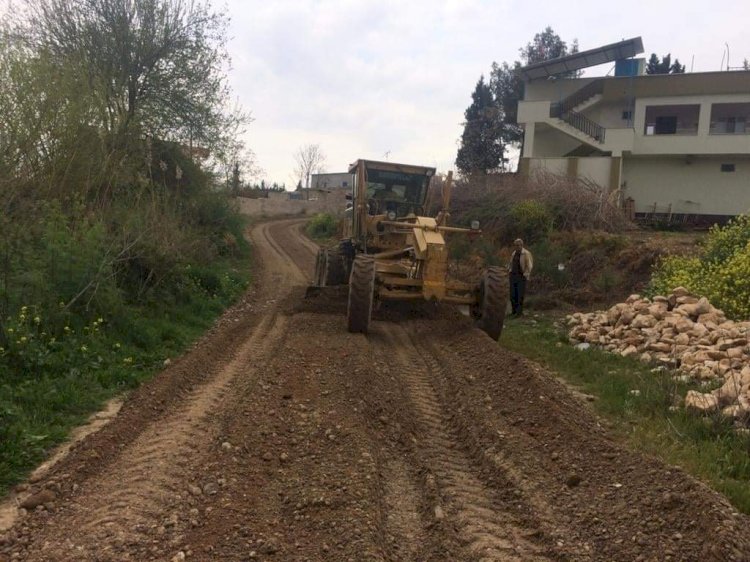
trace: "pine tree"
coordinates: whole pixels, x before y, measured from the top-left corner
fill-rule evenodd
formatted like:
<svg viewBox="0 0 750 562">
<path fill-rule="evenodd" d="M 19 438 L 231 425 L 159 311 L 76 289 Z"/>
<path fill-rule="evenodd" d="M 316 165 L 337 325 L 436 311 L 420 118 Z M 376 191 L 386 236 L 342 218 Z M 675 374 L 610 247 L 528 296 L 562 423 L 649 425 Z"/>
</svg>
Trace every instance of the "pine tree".
<svg viewBox="0 0 750 562">
<path fill-rule="evenodd" d="M 646 74 L 660 74 L 659 70 L 660 66 L 660 61 L 658 56 L 654 53 L 652 53 L 647 63 L 646 70 Z"/>
<path fill-rule="evenodd" d="M 522 66 L 564 56 L 578 52 L 578 44 L 575 39 L 570 46 L 550 27 L 546 27 L 542 32 L 536 34 L 530 43 L 519 50 L 521 60 L 510 64 L 506 62 L 501 64 L 493 63 L 490 80 L 490 86 L 502 116 L 502 139 L 505 144 L 519 143 L 523 136 L 523 131 L 517 122 L 517 104 L 523 96 L 523 81 L 519 73 Z M 558 75 L 562 78 L 578 77 L 578 73 L 573 72 Z"/>
<path fill-rule="evenodd" d="M 472 102 L 465 112 L 466 120 L 456 160 L 456 166 L 463 174 L 482 173 L 487 173 L 498 169 L 501 165 L 505 150 L 502 138 L 502 125 L 501 112 L 496 104 L 489 85 L 485 81 L 484 76 L 481 76 L 472 95 Z"/>
<path fill-rule="evenodd" d="M 671 53 L 669 53 L 660 59 L 655 53 L 652 53 L 648 61 L 646 68 L 646 74 L 679 74 L 685 72 L 685 66 L 680 64 L 678 59 L 675 59 L 673 64 L 671 60 Z"/>
</svg>

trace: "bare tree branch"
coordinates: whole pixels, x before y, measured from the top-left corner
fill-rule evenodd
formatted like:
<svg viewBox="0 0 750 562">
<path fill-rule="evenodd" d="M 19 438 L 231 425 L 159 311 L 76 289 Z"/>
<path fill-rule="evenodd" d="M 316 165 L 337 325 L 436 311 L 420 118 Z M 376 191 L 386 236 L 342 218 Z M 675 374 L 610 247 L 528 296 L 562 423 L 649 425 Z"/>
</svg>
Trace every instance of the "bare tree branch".
<svg viewBox="0 0 750 562">
<path fill-rule="evenodd" d="M 295 172 L 296 176 L 300 181 L 304 180 L 305 187 L 310 188 L 311 174 L 321 173 L 325 171 L 326 158 L 319 144 L 309 144 L 301 147 L 295 152 L 294 157 L 296 163 Z"/>
</svg>

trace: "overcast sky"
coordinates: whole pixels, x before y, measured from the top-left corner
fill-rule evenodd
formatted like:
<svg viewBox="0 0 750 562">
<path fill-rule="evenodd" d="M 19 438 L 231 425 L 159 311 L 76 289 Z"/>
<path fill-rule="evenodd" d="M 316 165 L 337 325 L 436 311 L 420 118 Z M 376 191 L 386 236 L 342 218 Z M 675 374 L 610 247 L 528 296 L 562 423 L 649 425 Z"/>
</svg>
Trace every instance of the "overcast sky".
<svg viewBox="0 0 750 562">
<path fill-rule="evenodd" d="M 341 0 L 227 0 L 232 32 L 230 47 L 233 63 L 231 81 L 239 101 L 254 114 L 247 139 L 267 180 L 292 183 L 293 153 L 302 144 L 319 143 L 327 156 L 327 171 L 341 171 L 359 157 L 383 159 L 387 151 L 393 161 L 437 166 L 442 172 L 453 167 L 464 111 L 479 75 L 488 73 L 492 62 L 517 60 L 518 49 L 549 24 L 567 41 L 577 38 L 582 50 L 641 35 L 647 53 L 671 54 L 695 71 L 719 70 L 727 42 L 733 67 L 750 55 L 750 1 L 660 0 L 621 2 L 586 1 L 446 0 Z"/>
</svg>

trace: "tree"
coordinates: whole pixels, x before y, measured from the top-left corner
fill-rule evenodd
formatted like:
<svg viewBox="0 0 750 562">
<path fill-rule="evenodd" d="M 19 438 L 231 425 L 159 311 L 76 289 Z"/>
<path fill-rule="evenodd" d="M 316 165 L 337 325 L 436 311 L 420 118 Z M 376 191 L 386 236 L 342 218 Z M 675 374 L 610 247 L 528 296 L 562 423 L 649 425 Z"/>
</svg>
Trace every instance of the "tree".
<svg viewBox="0 0 750 562">
<path fill-rule="evenodd" d="M 646 74 L 652 75 L 655 74 L 680 74 L 685 72 L 685 66 L 680 64 L 678 59 L 675 59 L 673 64 L 671 60 L 671 52 L 660 59 L 655 53 L 652 53 L 646 65 Z"/>
<path fill-rule="evenodd" d="M 311 174 L 320 173 L 324 172 L 326 157 L 318 144 L 309 144 L 300 147 L 294 155 L 296 165 L 295 172 L 300 181 L 305 180 L 305 185 L 308 189 L 310 185 Z"/>
<path fill-rule="evenodd" d="M 87 122 L 106 131 L 116 146 L 129 136 L 147 134 L 160 139 L 197 143 L 216 152 L 215 145 L 227 139 L 224 133 L 236 119 L 243 119 L 242 115 L 227 114 L 224 109 L 230 105 L 225 71 L 228 61 L 226 46 L 228 18 L 220 12 L 212 10 L 209 2 L 198 0 L 27 0 L 29 17 L 19 16 L 15 25 L 30 49 L 49 60 L 57 74 L 61 75 L 92 103 Z"/>
<path fill-rule="evenodd" d="M 578 41 L 574 39 L 570 49 L 565 41 L 548 26 L 541 33 L 537 33 L 531 42 L 519 50 L 521 54 L 521 58 L 524 65 L 532 64 L 543 61 L 561 57 L 578 52 Z M 575 76 L 575 72 L 560 75 L 567 77 Z"/>
<path fill-rule="evenodd" d="M 489 84 L 485 83 L 484 76 L 481 76 L 472 95 L 472 102 L 465 112 L 465 124 L 456 160 L 456 166 L 463 174 L 486 173 L 496 170 L 500 167 L 505 150 L 502 135 L 502 119 L 492 94 Z"/>
<path fill-rule="evenodd" d="M 520 59 L 510 64 L 506 61 L 501 64 L 493 62 L 490 77 L 490 86 L 502 117 L 502 138 L 506 144 L 517 143 L 522 139 L 523 131 L 517 122 L 517 110 L 518 102 L 523 98 L 523 81 L 519 73 L 523 66 L 578 52 L 577 39 L 570 46 L 557 35 L 551 27 L 547 27 L 541 32 L 536 34 L 531 42 L 519 49 Z M 578 75 L 575 71 L 559 75 L 559 77 L 574 77 Z"/>
</svg>

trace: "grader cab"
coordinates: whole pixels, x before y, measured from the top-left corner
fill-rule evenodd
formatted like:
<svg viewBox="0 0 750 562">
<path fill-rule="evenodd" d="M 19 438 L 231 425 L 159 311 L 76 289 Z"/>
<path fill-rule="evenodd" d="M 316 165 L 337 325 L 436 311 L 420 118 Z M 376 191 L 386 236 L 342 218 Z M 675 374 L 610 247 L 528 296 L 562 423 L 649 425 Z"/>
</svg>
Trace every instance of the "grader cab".
<svg viewBox="0 0 750 562">
<path fill-rule="evenodd" d="M 499 268 L 489 267 L 477 285 L 449 278 L 446 235 L 477 235 L 479 228 L 467 229 L 448 226 L 452 173 L 448 174 L 443 190 L 443 208 L 435 218 L 426 216 L 425 205 L 430 183 L 435 174 L 434 168 L 358 159 L 349 169 L 354 178 L 350 206 L 342 223 L 343 238 L 337 247 L 321 249 L 317 256 L 315 282 L 317 286 L 349 284 L 348 311 L 348 331 L 366 333 L 369 328 L 373 307 L 379 301 L 393 300 L 406 301 L 434 301 L 468 306 L 479 327 L 495 340 L 502 331 L 506 302 L 504 276 Z"/>
</svg>

